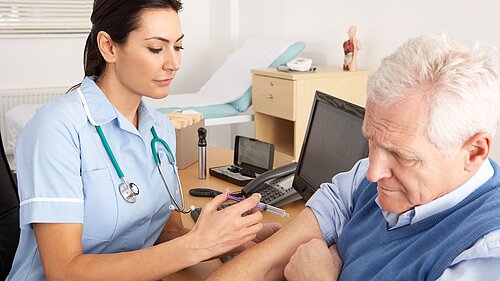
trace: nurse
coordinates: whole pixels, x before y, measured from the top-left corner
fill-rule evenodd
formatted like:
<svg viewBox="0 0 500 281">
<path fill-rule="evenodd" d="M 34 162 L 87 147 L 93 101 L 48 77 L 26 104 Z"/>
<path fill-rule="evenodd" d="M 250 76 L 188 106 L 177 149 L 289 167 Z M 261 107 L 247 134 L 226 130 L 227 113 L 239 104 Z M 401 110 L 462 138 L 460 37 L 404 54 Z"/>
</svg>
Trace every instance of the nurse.
<svg viewBox="0 0 500 281">
<path fill-rule="evenodd" d="M 93 25 L 85 46 L 84 61 L 86 76 L 82 82 L 61 98 L 44 106 L 26 126 L 19 138 L 17 148 L 17 163 L 20 200 L 21 238 L 8 280 L 157 280 L 169 274 L 237 248 L 241 249 L 253 244 L 253 240 L 265 238 L 279 229 L 279 224 L 261 225 L 261 214 L 253 209 L 260 199 L 257 194 L 236 205 L 217 211 L 217 207 L 226 200 L 227 192 L 215 198 L 205 206 L 198 222 L 192 230 L 184 227 L 174 201 L 180 202 L 175 165 L 171 165 L 167 147 L 175 154 L 175 135 L 171 124 L 165 117 L 144 104 L 142 97 L 163 98 L 168 95 L 170 84 L 179 68 L 183 39 L 178 14 L 182 4 L 176 0 L 96 0 L 91 18 Z M 155 134 L 167 144 L 151 150 L 151 141 Z M 165 183 L 156 166 L 155 158 L 157 150 L 165 179 Z M 128 185 L 133 182 L 138 188 Z"/>
</svg>

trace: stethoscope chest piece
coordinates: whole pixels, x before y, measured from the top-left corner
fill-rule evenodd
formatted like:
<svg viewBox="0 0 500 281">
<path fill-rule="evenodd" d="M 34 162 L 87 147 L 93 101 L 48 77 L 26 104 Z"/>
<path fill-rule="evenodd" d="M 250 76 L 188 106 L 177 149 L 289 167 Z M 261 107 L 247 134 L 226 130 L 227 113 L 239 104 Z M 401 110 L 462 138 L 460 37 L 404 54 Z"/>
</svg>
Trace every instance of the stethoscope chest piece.
<svg viewBox="0 0 500 281">
<path fill-rule="evenodd" d="M 121 195 L 127 202 L 131 203 L 135 203 L 137 199 L 137 195 L 139 194 L 139 189 L 135 183 L 130 183 L 130 184 L 122 182 L 119 186 L 119 190 Z"/>
</svg>

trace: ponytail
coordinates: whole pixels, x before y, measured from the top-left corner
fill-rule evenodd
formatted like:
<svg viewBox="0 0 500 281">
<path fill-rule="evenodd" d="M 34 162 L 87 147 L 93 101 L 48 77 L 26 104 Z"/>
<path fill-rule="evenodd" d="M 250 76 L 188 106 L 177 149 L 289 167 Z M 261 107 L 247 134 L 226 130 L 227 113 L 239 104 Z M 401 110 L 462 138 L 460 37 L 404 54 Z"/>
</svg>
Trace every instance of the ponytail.
<svg viewBox="0 0 500 281">
<path fill-rule="evenodd" d="M 99 50 L 97 43 L 97 34 L 92 30 L 89 34 L 86 41 L 84 51 L 84 70 L 85 76 L 95 76 L 99 77 L 102 73 L 106 65 L 106 62 L 103 57 Z"/>
</svg>

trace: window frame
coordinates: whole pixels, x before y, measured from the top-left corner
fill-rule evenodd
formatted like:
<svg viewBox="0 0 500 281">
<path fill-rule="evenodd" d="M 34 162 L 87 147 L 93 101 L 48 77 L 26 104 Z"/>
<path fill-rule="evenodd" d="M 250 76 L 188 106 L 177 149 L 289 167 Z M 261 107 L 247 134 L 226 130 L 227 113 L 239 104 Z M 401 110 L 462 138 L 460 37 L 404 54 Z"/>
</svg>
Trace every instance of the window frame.
<svg viewBox="0 0 500 281">
<path fill-rule="evenodd" d="M 90 18 L 93 6 L 93 0 L 4 0 L 0 2 L 0 37 L 17 36 L 48 35 L 67 35 L 88 34 L 91 28 Z"/>
</svg>

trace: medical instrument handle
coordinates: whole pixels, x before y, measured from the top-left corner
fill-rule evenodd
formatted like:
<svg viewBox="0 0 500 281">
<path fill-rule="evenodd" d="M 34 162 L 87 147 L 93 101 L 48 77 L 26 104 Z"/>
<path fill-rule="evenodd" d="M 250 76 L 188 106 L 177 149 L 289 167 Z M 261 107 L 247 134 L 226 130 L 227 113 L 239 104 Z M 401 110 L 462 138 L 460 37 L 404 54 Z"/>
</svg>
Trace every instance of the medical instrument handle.
<svg viewBox="0 0 500 281">
<path fill-rule="evenodd" d="M 192 196 L 199 197 L 214 197 L 222 193 L 223 192 L 221 192 L 217 190 L 206 188 L 192 188 L 189 190 L 189 194 Z"/>
<path fill-rule="evenodd" d="M 207 130 L 205 128 L 201 127 L 198 130 L 198 179 L 206 179 L 206 171 L 207 173 L 206 164 L 206 148 L 207 144 L 206 139 Z"/>
<path fill-rule="evenodd" d="M 124 179 L 124 175 L 116 159 L 113 154 L 111 149 L 106 139 L 100 126 L 99 125 L 95 126 L 95 127 L 101 140 L 106 151 L 120 179 Z"/>
</svg>

